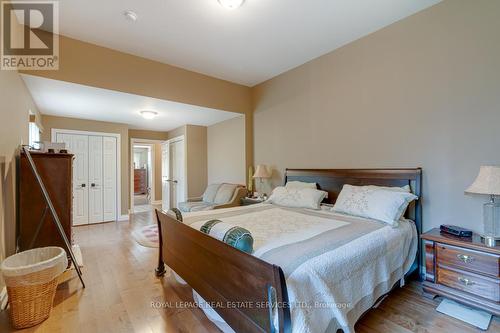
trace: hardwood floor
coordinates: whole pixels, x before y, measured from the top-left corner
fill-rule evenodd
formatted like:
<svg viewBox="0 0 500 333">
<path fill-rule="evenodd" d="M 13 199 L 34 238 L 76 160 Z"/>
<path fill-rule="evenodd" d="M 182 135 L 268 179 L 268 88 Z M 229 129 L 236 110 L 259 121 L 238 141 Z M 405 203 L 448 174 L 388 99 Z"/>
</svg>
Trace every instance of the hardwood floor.
<svg viewBox="0 0 500 333">
<path fill-rule="evenodd" d="M 51 317 L 39 326 L 17 332 L 63 333 L 132 332 L 144 333 L 163 332 L 220 332 L 207 318 L 201 310 L 189 307 L 190 304 L 182 303 L 193 301 L 190 288 L 177 283 L 170 272 L 162 279 L 157 279 L 153 273 L 157 257 L 156 249 L 144 247 L 138 244 L 131 238 L 130 233 L 134 227 L 152 223 L 152 214 L 147 212 L 133 215 L 131 221 L 79 227 L 75 228 L 75 239 L 82 249 L 84 264 L 84 276 L 87 288 L 82 290 L 77 278 L 62 284 L 58 288 Z M 356 332 L 366 333 L 379 332 L 383 333 L 392 332 L 481 332 L 472 326 L 439 313 L 435 309 L 440 300 L 430 300 L 421 296 L 421 287 L 419 283 L 413 282 L 403 288 L 396 290 L 387 297 L 378 308 L 370 310 L 356 325 Z M 15 332 L 10 327 L 7 312 L 3 310 L 0 314 L 0 332 Z M 490 326 L 489 332 L 500 332 L 500 319 L 494 318 Z M 176 304 L 180 307 L 167 307 Z"/>
</svg>

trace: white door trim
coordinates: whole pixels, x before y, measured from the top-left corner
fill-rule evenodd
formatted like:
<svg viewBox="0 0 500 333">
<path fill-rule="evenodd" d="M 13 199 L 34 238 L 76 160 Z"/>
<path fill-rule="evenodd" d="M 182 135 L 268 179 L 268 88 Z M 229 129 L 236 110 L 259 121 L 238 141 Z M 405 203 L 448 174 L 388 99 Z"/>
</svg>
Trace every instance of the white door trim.
<svg viewBox="0 0 500 333">
<path fill-rule="evenodd" d="M 149 145 L 151 149 L 151 200 L 150 204 L 157 204 L 155 189 L 155 178 L 156 172 L 155 168 L 156 160 L 156 149 L 155 144 L 162 144 L 166 142 L 166 140 L 140 139 L 142 138 L 130 138 L 129 164 L 130 170 L 129 172 L 130 176 L 129 205 L 131 214 L 134 212 L 134 174 L 133 161 L 134 157 L 133 152 L 134 144 L 140 144 Z"/>
<path fill-rule="evenodd" d="M 188 192 L 188 174 L 187 151 L 188 153 L 186 135 L 183 134 L 165 141 L 162 143 L 168 144 L 179 141 L 183 141 L 184 145 L 184 194 L 185 198 L 184 198 L 186 201 L 189 197 Z"/>
<path fill-rule="evenodd" d="M 180 136 L 175 137 L 162 142 L 167 143 L 168 141 L 168 143 L 184 140 L 185 138 L 185 136 L 184 135 L 180 135 Z"/>
<path fill-rule="evenodd" d="M 63 129 L 55 128 L 51 128 L 51 141 L 56 143 L 56 137 L 58 133 L 63 134 L 70 134 L 91 135 L 104 136 L 115 137 L 117 140 L 117 145 L 116 149 L 117 157 L 117 173 L 116 171 L 117 179 L 116 185 L 117 183 L 116 199 L 117 205 L 115 221 L 119 221 L 122 218 L 121 211 L 122 202 L 121 193 L 121 134 L 116 133 L 96 132 L 76 130 Z"/>
<path fill-rule="evenodd" d="M 189 198 L 188 191 L 188 183 L 189 185 L 188 178 L 188 152 L 187 141 L 187 137 L 186 135 L 182 135 L 172 139 L 173 142 L 180 140 L 182 140 L 184 145 L 184 200 L 188 201 L 186 200 Z"/>
</svg>

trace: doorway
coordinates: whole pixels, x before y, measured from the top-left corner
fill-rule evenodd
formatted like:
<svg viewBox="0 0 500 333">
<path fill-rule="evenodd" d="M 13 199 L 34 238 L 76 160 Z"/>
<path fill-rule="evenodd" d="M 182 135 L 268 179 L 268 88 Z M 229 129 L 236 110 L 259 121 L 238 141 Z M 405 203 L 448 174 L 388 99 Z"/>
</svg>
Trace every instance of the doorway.
<svg viewBox="0 0 500 333">
<path fill-rule="evenodd" d="M 153 192 L 153 185 L 154 145 L 150 144 L 139 143 L 133 145 L 133 157 L 132 161 L 133 165 L 133 202 L 134 212 L 140 212 L 152 210 Z"/>
<path fill-rule="evenodd" d="M 149 212 L 154 209 L 161 207 L 162 192 L 161 191 L 162 161 L 161 156 L 162 144 L 166 141 L 162 140 L 143 139 L 137 138 L 130 138 L 130 145 L 129 153 L 130 177 L 130 213 L 136 213 Z"/>
<path fill-rule="evenodd" d="M 184 135 L 176 138 L 169 140 L 162 145 L 162 208 L 165 212 L 172 208 L 177 208 L 179 202 L 186 201 L 186 183 L 186 163 L 185 144 Z"/>
</svg>

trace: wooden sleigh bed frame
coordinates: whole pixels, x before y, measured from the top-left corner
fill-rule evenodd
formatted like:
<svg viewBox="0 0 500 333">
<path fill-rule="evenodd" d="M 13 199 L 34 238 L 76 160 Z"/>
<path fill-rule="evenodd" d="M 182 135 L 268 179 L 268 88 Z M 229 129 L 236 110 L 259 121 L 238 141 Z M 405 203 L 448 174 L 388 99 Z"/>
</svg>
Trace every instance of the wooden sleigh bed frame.
<svg viewBox="0 0 500 333">
<path fill-rule="evenodd" d="M 266 332 L 279 333 L 291 332 L 291 318 L 285 278 L 281 268 L 238 250 L 216 239 L 190 227 L 157 210 L 156 213 L 159 231 L 159 260 L 155 275 L 160 276 L 165 274 L 165 264 L 181 277 L 210 304 L 215 304 L 214 310 L 237 332 L 256 333 Z M 400 186 L 410 185 L 412 192 L 420 198 L 409 206 L 405 216 L 415 221 L 419 237 L 422 230 L 421 197 L 421 168 L 414 169 L 286 169 L 285 182 L 292 181 L 315 182 L 321 190 L 328 192 L 327 203 L 334 203 L 344 184 L 359 185 Z M 406 277 L 421 277 L 421 243 L 419 239 L 418 250 L 413 264 Z M 276 313 L 278 317 L 278 328 L 274 329 L 273 320 Z"/>
</svg>

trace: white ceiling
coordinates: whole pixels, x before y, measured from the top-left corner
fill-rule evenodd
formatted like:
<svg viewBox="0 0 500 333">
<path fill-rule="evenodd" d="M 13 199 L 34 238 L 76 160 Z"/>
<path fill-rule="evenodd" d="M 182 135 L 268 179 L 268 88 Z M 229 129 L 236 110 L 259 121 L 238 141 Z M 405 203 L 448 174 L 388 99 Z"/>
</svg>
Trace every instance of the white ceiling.
<svg viewBox="0 0 500 333">
<path fill-rule="evenodd" d="M 220 6 L 216 0 L 150 0 L 146 1 L 130 0 L 60 0 L 60 33 L 74 38 L 181 67 L 223 79 L 251 86 L 266 80 L 399 20 L 437 3 L 442 0 L 246 0 L 241 8 L 231 11 Z M 138 20 L 133 22 L 125 20 L 123 14 L 124 10 L 134 10 L 138 15 Z"/>
<path fill-rule="evenodd" d="M 239 116 L 240 114 L 152 98 L 82 85 L 23 74 L 21 74 L 38 108 L 42 114 L 128 124 L 130 128 L 163 131 L 167 131 L 187 124 L 209 126 L 219 122 Z M 138 113 L 142 110 L 152 110 L 158 112 L 158 116 L 152 120 L 146 120 Z"/>
</svg>

